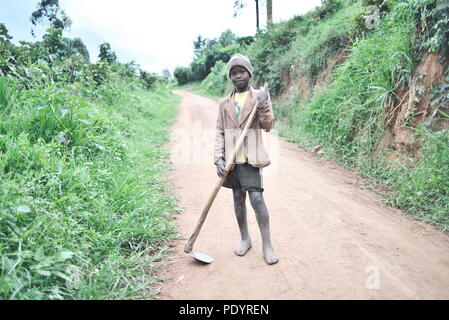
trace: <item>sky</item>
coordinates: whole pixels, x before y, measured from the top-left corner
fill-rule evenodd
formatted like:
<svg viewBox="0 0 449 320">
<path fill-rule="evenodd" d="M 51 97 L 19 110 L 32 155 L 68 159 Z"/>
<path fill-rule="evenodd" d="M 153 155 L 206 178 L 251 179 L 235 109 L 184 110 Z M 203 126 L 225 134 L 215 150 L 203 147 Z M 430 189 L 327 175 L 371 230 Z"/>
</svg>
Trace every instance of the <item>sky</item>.
<svg viewBox="0 0 449 320">
<path fill-rule="evenodd" d="M 166 68 L 172 73 L 176 66 L 186 66 L 193 60 L 193 42 L 199 34 L 206 38 L 218 38 L 223 31 L 230 29 L 238 36 L 255 35 L 256 26 L 255 1 L 247 0 L 247 7 L 241 10 L 237 17 L 233 17 L 233 4 L 235 0 L 92 0 L 60 0 L 60 6 L 73 21 L 72 28 L 63 35 L 71 38 L 80 37 L 87 46 L 92 62 L 96 61 L 99 52 L 98 47 L 102 42 L 109 42 L 121 62 L 136 61 L 144 70 L 159 73 Z M 36 28 L 36 38 L 32 37 L 30 31 L 33 26 L 29 19 L 39 0 L 0 0 L 0 23 L 5 23 L 16 44 L 19 40 L 34 41 L 40 40 L 45 28 L 44 26 Z M 284 21 L 297 15 L 305 13 L 321 4 L 321 0 L 273 0 L 273 22 Z M 260 0 L 260 20 L 262 28 L 266 23 L 265 0 Z"/>
</svg>

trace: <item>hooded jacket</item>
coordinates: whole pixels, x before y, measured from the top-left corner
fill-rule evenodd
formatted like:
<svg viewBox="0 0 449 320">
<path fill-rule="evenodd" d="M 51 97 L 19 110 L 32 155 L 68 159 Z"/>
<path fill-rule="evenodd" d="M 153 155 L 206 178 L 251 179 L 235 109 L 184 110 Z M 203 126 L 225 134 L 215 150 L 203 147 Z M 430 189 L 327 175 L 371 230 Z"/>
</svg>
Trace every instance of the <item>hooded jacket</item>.
<svg viewBox="0 0 449 320">
<path fill-rule="evenodd" d="M 234 100 L 236 89 L 233 89 L 230 94 L 220 101 L 216 124 L 216 128 L 214 148 L 214 165 L 221 159 L 227 161 L 236 145 L 237 141 L 245 126 L 252 110 L 256 106 L 257 100 L 256 96 L 258 91 L 250 86 L 249 94 L 243 107 L 242 114 L 239 121 L 236 114 L 234 106 Z M 267 166 L 271 163 L 270 159 L 264 147 L 262 136 L 262 129 L 268 132 L 274 127 L 275 119 L 272 108 L 270 97 L 268 94 L 268 98 L 263 105 L 259 107 L 245 137 L 243 146 L 248 159 L 248 163 L 255 167 L 261 168 Z M 235 160 L 231 169 L 235 167 Z"/>
</svg>

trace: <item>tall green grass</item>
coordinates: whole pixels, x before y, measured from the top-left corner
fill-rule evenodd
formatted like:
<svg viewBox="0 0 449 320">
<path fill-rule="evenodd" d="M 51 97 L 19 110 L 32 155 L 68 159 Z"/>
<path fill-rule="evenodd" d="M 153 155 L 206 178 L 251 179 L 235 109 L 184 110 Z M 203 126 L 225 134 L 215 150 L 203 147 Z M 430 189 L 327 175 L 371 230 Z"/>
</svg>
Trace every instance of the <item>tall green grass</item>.
<svg viewBox="0 0 449 320">
<path fill-rule="evenodd" d="M 398 174 L 398 178 L 395 184 L 394 195 L 389 199 L 389 203 L 394 206 L 402 208 L 413 213 L 420 219 L 440 225 L 446 230 L 449 228 L 449 131 L 448 129 L 437 132 L 433 132 L 424 127 L 419 127 L 417 130 L 420 135 L 422 142 L 421 150 L 422 156 L 413 167 L 402 167 L 402 172 Z"/>
<path fill-rule="evenodd" d="M 344 157 L 346 162 L 350 162 L 357 166 L 365 162 L 376 147 L 380 139 L 386 133 L 380 114 L 384 106 L 393 96 L 395 90 L 406 84 L 413 67 L 412 58 L 410 54 L 412 27 L 411 20 L 403 22 L 400 17 L 391 21 L 386 21 L 380 29 L 373 32 L 350 49 L 350 59 L 338 67 L 333 77 L 333 82 L 326 88 L 316 93 L 312 100 L 305 107 L 297 106 L 295 113 L 296 121 L 301 126 L 295 126 L 295 130 L 300 130 L 302 134 L 308 135 Z"/>
<path fill-rule="evenodd" d="M 8 112 L 10 108 L 14 105 L 16 97 L 17 97 L 17 86 L 13 80 L 4 77 L 0 77 L 0 111 Z"/>
<path fill-rule="evenodd" d="M 61 87 L 50 85 L 18 92 L 16 101 L 8 108 L 0 109 L 0 295 L 1 299 L 116 299 L 152 297 L 151 284 L 157 279 L 153 269 L 166 249 L 165 240 L 175 235 L 175 229 L 168 219 L 175 206 L 175 199 L 161 180 L 167 168 L 166 155 L 160 146 L 168 140 L 168 125 L 174 120 L 179 99 L 163 87 L 149 91 L 125 89 L 117 85 L 112 92 L 97 99 L 86 99 L 80 92 L 84 89 L 75 85 Z"/>
<path fill-rule="evenodd" d="M 342 3 L 342 8 L 327 18 L 323 21 L 318 21 L 312 24 L 303 22 L 307 27 L 306 32 L 299 32 L 291 43 L 287 52 L 272 61 L 274 71 L 279 75 L 292 73 L 291 67 L 296 66 L 295 71 L 304 73 L 312 83 L 318 72 L 326 67 L 327 59 L 334 54 L 338 49 L 342 49 L 350 43 L 358 39 L 360 26 L 358 17 L 365 12 L 363 6 L 360 2 L 351 3 L 346 1 Z M 297 28 L 301 31 L 301 26 Z"/>
</svg>

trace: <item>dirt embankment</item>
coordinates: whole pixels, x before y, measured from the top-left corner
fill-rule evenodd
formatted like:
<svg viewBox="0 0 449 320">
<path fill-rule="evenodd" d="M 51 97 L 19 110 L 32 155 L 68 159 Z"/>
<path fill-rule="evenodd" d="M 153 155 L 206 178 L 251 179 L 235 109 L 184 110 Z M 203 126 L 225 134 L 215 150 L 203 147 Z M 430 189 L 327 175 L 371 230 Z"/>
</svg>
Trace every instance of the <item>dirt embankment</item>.
<svg viewBox="0 0 449 320">
<path fill-rule="evenodd" d="M 448 69 L 449 61 L 440 62 L 442 57 L 436 53 L 426 53 L 417 65 L 412 74 L 410 84 L 397 90 L 394 97 L 389 105 L 384 108 L 384 116 L 388 130 L 387 135 L 382 139 L 375 153 L 379 153 L 388 148 L 394 150 L 388 153 L 389 158 L 397 158 L 398 153 L 413 157 L 418 157 L 420 147 L 418 141 L 419 137 L 416 133 L 414 129 L 417 125 L 423 124 L 435 131 L 443 130 L 449 128 L 449 119 L 442 117 L 439 110 L 449 114 L 449 108 L 447 105 L 433 102 L 442 94 L 437 91 L 438 87 L 445 83 L 445 79 L 448 75 Z"/>
<path fill-rule="evenodd" d="M 410 83 L 398 88 L 394 94 L 389 104 L 383 108 L 383 119 L 388 130 L 386 134 L 379 143 L 372 157 L 376 157 L 384 151 L 389 158 L 402 161 L 408 157 L 419 158 L 420 143 L 415 127 L 422 124 L 434 131 L 449 129 L 449 119 L 442 114 L 449 114 L 449 98 L 443 99 L 444 103 L 438 101 L 438 98 L 449 94 L 449 88 L 439 90 L 439 87 L 446 85 L 449 87 L 448 79 L 449 75 L 449 59 L 444 60 L 440 54 L 427 52 L 420 56 L 410 78 Z M 340 49 L 326 60 L 326 66 L 312 81 L 294 64 L 289 72 L 283 75 L 281 80 L 284 85 L 284 89 L 277 100 L 280 105 L 296 94 L 302 102 L 308 102 L 313 96 L 313 90 L 315 86 L 327 86 L 331 80 L 330 76 L 335 67 L 344 62 L 348 57 L 344 49 Z"/>
</svg>

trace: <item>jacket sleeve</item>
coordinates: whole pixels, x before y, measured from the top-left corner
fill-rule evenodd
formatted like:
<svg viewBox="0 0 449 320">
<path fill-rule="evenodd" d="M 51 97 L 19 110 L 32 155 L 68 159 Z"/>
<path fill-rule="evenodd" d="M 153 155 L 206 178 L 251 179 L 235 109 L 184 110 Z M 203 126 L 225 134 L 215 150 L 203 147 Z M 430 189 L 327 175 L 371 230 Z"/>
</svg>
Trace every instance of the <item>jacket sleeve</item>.
<svg viewBox="0 0 449 320">
<path fill-rule="evenodd" d="M 214 164 L 216 165 L 221 158 L 224 162 L 225 157 L 224 152 L 224 133 L 223 112 L 223 103 L 222 101 L 219 105 L 219 109 L 216 124 L 215 136 L 214 151 Z"/>
<path fill-rule="evenodd" d="M 268 99 L 265 101 L 266 102 L 258 107 L 258 112 L 260 124 L 261 128 L 262 128 L 267 132 L 268 132 L 274 127 L 275 119 L 273 112 L 272 107 L 270 96 L 268 93 Z"/>
</svg>

